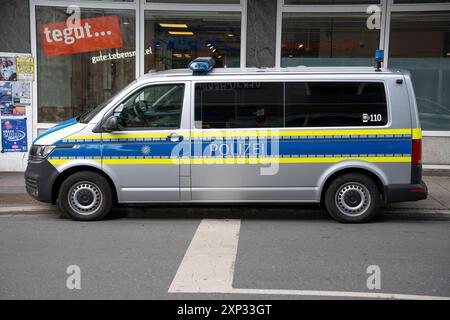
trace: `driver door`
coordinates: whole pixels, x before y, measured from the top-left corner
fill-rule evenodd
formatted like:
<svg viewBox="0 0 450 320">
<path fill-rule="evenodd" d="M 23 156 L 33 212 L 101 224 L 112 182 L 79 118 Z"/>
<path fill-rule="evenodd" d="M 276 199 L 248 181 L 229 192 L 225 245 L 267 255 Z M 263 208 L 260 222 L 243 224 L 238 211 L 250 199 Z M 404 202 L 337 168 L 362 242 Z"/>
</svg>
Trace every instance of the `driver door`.
<svg viewBox="0 0 450 320">
<path fill-rule="evenodd" d="M 180 201 L 180 158 L 188 148 L 183 148 L 183 144 L 189 142 L 186 135 L 189 131 L 189 112 L 182 112 L 188 107 L 189 100 L 185 95 L 189 93 L 189 82 L 167 83 L 150 85 L 139 89 L 133 93 L 114 109 L 111 116 L 118 116 L 118 131 L 102 133 L 102 167 L 113 179 L 118 189 L 119 203 L 133 203 L 157 201 Z M 183 124 L 187 124 L 185 129 Z"/>
</svg>

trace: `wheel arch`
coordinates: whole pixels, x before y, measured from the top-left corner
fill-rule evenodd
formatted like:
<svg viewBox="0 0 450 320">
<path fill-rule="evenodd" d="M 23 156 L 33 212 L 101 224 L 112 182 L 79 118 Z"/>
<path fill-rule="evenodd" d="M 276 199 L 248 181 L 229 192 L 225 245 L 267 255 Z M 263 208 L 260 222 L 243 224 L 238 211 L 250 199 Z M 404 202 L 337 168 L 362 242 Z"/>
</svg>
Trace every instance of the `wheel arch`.
<svg viewBox="0 0 450 320">
<path fill-rule="evenodd" d="M 53 184 L 52 189 L 52 203 L 55 204 L 58 197 L 59 190 L 63 182 L 71 175 L 75 173 L 83 171 L 87 171 L 94 172 L 101 175 L 107 180 L 111 187 L 113 191 L 113 199 L 114 203 L 118 203 L 118 197 L 116 188 L 114 183 L 110 176 L 100 169 L 99 168 L 87 165 L 79 165 L 77 166 L 69 167 L 60 173 Z"/>
<path fill-rule="evenodd" d="M 371 178 L 376 184 L 381 195 L 385 200 L 385 185 L 387 185 L 387 180 L 383 173 L 377 170 L 375 170 L 364 165 L 349 165 L 336 168 L 325 173 L 322 179 L 323 183 L 322 183 L 319 191 L 320 199 L 320 203 L 323 204 L 324 199 L 326 191 L 333 180 L 342 175 L 350 173 L 359 173 L 367 176 Z"/>
</svg>

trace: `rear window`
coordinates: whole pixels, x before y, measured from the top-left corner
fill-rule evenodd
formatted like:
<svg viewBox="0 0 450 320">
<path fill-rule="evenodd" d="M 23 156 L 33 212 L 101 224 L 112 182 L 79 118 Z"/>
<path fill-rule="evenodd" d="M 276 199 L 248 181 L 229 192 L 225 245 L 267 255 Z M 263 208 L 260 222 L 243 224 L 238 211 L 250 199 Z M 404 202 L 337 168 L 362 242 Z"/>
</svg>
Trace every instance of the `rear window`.
<svg viewBox="0 0 450 320">
<path fill-rule="evenodd" d="M 378 126 L 387 124 L 387 110 L 385 90 L 383 83 L 371 82 L 286 82 L 285 87 L 285 127 L 319 127 L 342 126 Z"/>
<path fill-rule="evenodd" d="M 238 128 L 303 127 L 361 126 L 374 126 L 387 125 L 387 108 L 384 84 L 380 82 L 224 82 L 219 83 L 196 83 L 195 88 L 195 127 L 207 129 Z"/>
</svg>

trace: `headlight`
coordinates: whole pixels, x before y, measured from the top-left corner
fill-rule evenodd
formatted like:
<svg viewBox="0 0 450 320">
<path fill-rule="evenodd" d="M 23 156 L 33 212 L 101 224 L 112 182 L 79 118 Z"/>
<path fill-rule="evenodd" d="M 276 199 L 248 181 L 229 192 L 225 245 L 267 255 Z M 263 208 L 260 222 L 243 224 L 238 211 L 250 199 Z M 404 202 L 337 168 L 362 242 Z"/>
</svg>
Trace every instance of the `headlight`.
<svg viewBox="0 0 450 320">
<path fill-rule="evenodd" d="M 44 159 L 54 150 L 55 146 L 48 146 L 32 145 L 31 149 L 30 147 L 29 160 L 39 161 Z"/>
</svg>

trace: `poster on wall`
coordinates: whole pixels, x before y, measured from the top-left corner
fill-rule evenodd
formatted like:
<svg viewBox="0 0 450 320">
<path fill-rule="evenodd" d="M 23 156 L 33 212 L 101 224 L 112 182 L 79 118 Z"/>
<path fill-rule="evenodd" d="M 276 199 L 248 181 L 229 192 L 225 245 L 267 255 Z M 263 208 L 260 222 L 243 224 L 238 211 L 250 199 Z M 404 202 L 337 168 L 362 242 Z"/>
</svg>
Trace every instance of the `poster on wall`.
<svg viewBox="0 0 450 320">
<path fill-rule="evenodd" d="M 31 86 L 30 82 L 21 81 L 17 81 L 12 83 L 12 93 L 13 103 L 14 105 L 18 104 L 29 105 L 31 104 Z"/>
<path fill-rule="evenodd" d="M 17 70 L 17 80 L 22 81 L 33 81 L 34 79 L 34 61 L 33 57 L 27 56 L 19 56 L 16 58 Z"/>
<path fill-rule="evenodd" d="M 26 116 L 26 106 L 31 104 L 31 90 L 30 83 L 28 82 L 17 81 L 13 82 L 5 81 L 0 81 L 0 116 Z"/>
<path fill-rule="evenodd" d="M 27 126 L 26 119 L 1 119 L 1 128 L 2 152 L 28 152 L 27 139 Z"/>
<path fill-rule="evenodd" d="M 13 102 L 12 95 L 12 82 L 10 82 L 0 81 L 0 110 L 1 114 L 3 114 L 3 110 L 12 107 Z"/>
<path fill-rule="evenodd" d="M 0 57 L 0 81 L 16 81 L 17 79 L 16 59 L 13 57 Z"/>
</svg>

